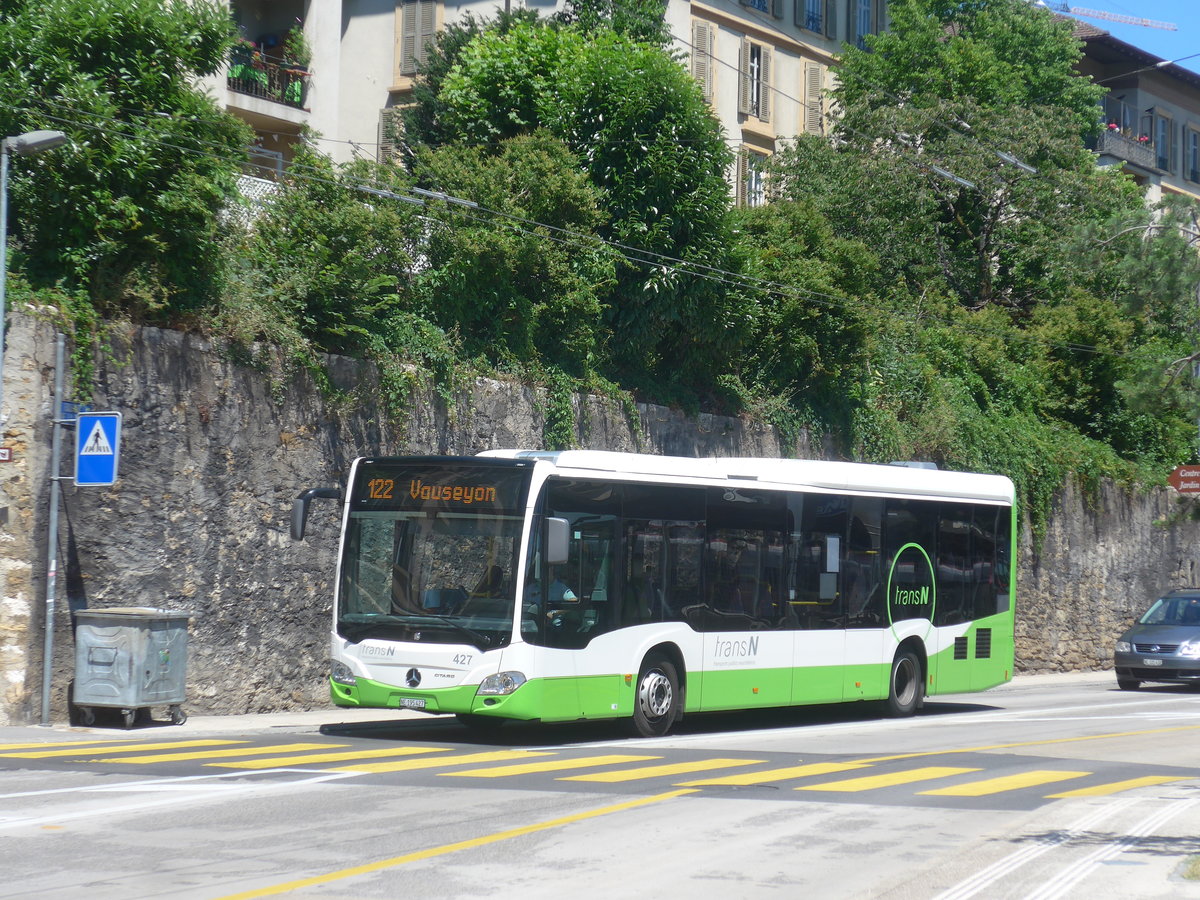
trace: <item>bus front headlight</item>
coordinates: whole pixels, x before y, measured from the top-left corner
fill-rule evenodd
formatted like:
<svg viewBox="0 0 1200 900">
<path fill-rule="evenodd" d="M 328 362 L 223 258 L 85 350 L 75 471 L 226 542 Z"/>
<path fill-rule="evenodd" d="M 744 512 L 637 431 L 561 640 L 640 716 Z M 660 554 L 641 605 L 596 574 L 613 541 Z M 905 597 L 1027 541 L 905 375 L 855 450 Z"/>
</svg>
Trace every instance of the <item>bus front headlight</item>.
<svg viewBox="0 0 1200 900">
<path fill-rule="evenodd" d="M 331 676 L 332 680 L 340 684 L 352 686 L 356 684 L 356 677 L 347 665 L 338 661 L 333 661 L 331 667 Z"/>
<path fill-rule="evenodd" d="M 508 695 L 516 691 L 527 680 L 523 673 L 516 671 L 507 671 L 487 676 L 481 683 L 477 693 L 481 695 L 501 696 Z"/>
</svg>

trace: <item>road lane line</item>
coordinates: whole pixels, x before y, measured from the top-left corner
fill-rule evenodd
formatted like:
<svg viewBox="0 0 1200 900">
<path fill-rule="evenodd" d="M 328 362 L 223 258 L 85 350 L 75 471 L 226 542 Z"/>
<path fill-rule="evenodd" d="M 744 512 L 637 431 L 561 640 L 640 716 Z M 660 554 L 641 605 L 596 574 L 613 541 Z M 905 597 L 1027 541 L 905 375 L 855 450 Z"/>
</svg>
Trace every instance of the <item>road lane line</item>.
<svg viewBox="0 0 1200 900">
<path fill-rule="evenodd" d="M 1031 770 L 1006 776 L 1001 776 L 949 787 L 921 791 L 920 795 L 970 797 L 978 797 L 1086 776 L 1093 773 L 1084 771 L 1044 770 Z"/>
<path fill-rule="evenodd" d="M 0 758 L 38 759 L 56 757 L 63 757 L 101 752 L 123 753 L 176 748 L 225 746 L 248 743 L 240 740 L 210 740 L 177 741 L 156 743 L 128 744 L 114 747 L 110 752 L 107 748 L 89 747 L 78 749 L 66 749 L 42 752 L 30 752 L 0 753 Z"/>
<path fill-rule="evenodd" d="M 1065 843 L 1127 808 L 1143 801 L 1139 798 L 1123 798 L 1091 811 L 1064 830 L 1047 836 L 1036 838 L 1035 842 L 1000 859 L 937 895 L 933 900 L 966 900 L 988 889 L 998 881 L 1021 866 Z"/>
<path fill-rule="evenodd" d="M 291 749 L 299 751 L 349 746 L 344 744 L 310 743 L 295 743 L 261 746 L 240 747 L 231 749 L 210 750 L 194 752 L 172 752 L 129 757 L 109 757 L 83 760 L 90 763 L 110 763 L 151 764 L 167 762 L 232 757 L 281 752 Z"/>
<path fill-rule="evenodd" d="M 830 774 L 870 767 L 862 764 L 829 762 L 824 762 L 770 770 L 729 775 L 678 783 L 676 786 L 685 787 L 716 786 L 744 786 L 818 775 Z"/>
<path fill-rule="evenodd" d="M 1046 799 L 1059 799 L 1090 796 L 1106 796 L 1139 787 L 1157 785 L 1186 779 L 1191 776 L 1145 776 L 1136 778 L 1068 791 L 1046 795 Z"/>
<path fill-rule="evenodd" d="M 460 777 L 493 778 L 564 770 L 660 759 L 663 757 L 653 756 L 621 755 L 607 755 L 561 759 L 461 771 L 441 772 L 438 777 Z"/>
<path fill-rule="evenodd" d="M 217 900 L 246 900 L 290 892 L 302 888 L 326 884 L 415 862 L 556 828 L 598 817 L 650 805 L 693 793 L 695 790 L 681 789 L 569 815 L 558 818 L 465 840 L 328 873 L 225 896 Z"/>
<path fill-rule="evenodd" d="M 426 759 L 336 767 L 330 770 L 338 772 L 381 773 L 416 770 L 475 763 L 512 760 L 551 755 L 550 753 L 520 750 L 518 751 L 499 751 L 468 754 L 455 757 L 441 757 Z"/>
<path fill-rule="evenodd" d="M 1106 846 L 1098 848 L 1066 868 L 1025 898 L 1025 900 L 1056 900 L 1062 896 L 1104 861 L 1125 851 L 1138 844 L 1142 838 L 1152 833 L 1171 819 L 1195 805 L 1198 801 L 1194 799 L 1182 799 L 1156 811 L 1131 828 L 1125 835 Z"/>
<path fill-rule="evenodd" d="M 601 783 L 618 783 L 720 768 L 728 768 L 766 763 L 764 760 L 729 759 L 715 758 L 678 763 L 641 767 L 637 768 L 564 777 L 556 780 Z"/>
<path fill-rule="evenodd" d="M 207 766 L 246 770 L 269 769 L 283 766 L 290 767 L 300 764 L 346 761 L 350 760 L 414 755 L 426 753 L 437 753 L 452 752 L 452 748 L 438 747 L 395 747 L 389 748 L 277 757 L 264 759 L 204 764 Z"/>
<path fill-rule="evenodd" d="M 161 795 L 153 798 L 70 812 L 56 812 L 41 816 L 0 820 L 0 830 L 22 827 L 53 825 L 93 818 L 110 819 L 117 815 L 142 812 L 160 807 L 179 807 L 182 802 L 215 799 L 225 803 L 232 795 L 295 789 L 300 786 L 353 777 L 352 775 L 333 772 L 323 772 L 304 779 L 272 782 L 259 781 L 243 782 L 231 785 L 220 783 L 198 785 L 190 798 L 181 798 L 177 792 L 163 790 L 183 783 L 242 776 L 230 773 L 163 779 L 91 788 L 68 788 L 71 793 L 91 792 L 102 793 L 127 791 L 135 786 L 148 786 L 149 792 Z"/>
<path fill-rule="evenodd" d="M 900 785 L 981 771 L 977 768 L 947 767 L 925 767 L 909 770 L 855 778 L 797 787 L 793 790 L 802 791 L 856 792 Z"/>
</svg>

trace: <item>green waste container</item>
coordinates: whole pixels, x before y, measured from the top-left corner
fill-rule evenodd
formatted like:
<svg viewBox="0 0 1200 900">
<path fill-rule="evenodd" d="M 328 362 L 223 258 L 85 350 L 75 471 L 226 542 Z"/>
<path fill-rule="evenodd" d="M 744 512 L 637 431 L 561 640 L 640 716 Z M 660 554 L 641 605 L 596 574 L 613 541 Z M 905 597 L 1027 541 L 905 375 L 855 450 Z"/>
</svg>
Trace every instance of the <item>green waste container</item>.
<svg viewBox="0 0 1200 900">
<path fill-rule="evenodd" d="M 89 725 L 95 723 L 95 708 L 120 709 L 126 729 L 131 728 L 140 711 L 155 706 L 168 706 L 172 723 L 181 726 L 187 719 L 181 704 L 185 701 L 188 623 L 195 613 L 146 607 L 79 610 L 75 615 L 75 672 L 71 702 L 80 724 Z"/>
</svg>

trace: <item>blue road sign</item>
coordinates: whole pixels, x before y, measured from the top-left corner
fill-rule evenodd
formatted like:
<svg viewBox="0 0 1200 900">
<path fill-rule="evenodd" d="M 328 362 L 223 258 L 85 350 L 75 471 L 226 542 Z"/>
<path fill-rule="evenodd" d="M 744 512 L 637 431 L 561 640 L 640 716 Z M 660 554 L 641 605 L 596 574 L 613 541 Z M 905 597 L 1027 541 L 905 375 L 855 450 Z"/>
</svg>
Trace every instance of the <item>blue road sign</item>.
<svg viewBox="0 0 1200 900">
<path fill-rule="evenodd" d="M 80 412 L 77 416 L 75 482 L 76 486 L 109 486 L 115 483 L 117 476 L 120 444 L 121 412 Z"/>
</svg>

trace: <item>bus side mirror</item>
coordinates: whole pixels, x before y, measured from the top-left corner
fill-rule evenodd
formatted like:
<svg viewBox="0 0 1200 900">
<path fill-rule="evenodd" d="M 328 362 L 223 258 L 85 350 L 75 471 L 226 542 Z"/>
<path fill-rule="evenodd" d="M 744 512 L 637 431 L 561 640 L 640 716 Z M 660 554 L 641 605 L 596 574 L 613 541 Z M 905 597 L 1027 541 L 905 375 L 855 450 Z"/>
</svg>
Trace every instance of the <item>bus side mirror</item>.
<svg viewBox="0 0 1200 900">
<path fill-rule="evenodd" d="M 568 521 L 564 518 L 548 517 L 546 521 L 547 530 L 546 563 L 550 565 L 566 564 L 569 559 L 569 543 L 568 539 L 569 529 Z"/>
<path fill-rule="evenodd" d="M 313 499 L 330 499 L 340 501 L 342 497 L 341 491 L 336 488 L 312 488 L 304 491 L 294 500 L 291 519 L 291 536 L 293 540 L 303 540 L 308 512 L 309 502 Z"/>
</svg>

